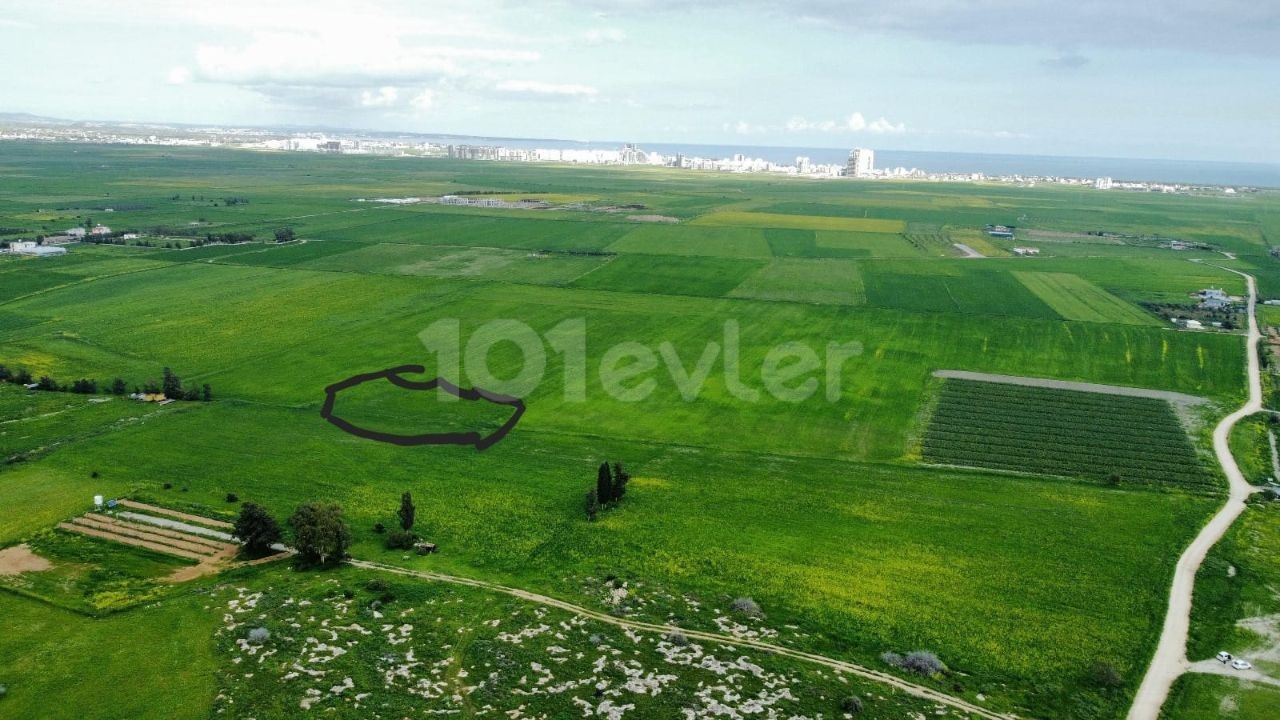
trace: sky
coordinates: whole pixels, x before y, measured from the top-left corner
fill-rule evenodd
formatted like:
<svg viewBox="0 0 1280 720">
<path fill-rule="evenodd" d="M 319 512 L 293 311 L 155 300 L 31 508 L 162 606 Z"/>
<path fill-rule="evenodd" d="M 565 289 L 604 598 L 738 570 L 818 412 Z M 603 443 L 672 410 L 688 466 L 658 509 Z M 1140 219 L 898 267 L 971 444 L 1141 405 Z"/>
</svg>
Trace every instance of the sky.
<svg viewBox="0 0 1280 720">
<path fill-rule="evenodd" d="M 254 126 L 285 124 L 488 136 L 757 146 L 836 147 L 1267 162 L 1280 163 L 1280 2 L 1274 0 L 630 0 L 307 1 L 6 0 L 0 14 L 0 112 L 25 112 L 61 118 Z"/>
</svg>

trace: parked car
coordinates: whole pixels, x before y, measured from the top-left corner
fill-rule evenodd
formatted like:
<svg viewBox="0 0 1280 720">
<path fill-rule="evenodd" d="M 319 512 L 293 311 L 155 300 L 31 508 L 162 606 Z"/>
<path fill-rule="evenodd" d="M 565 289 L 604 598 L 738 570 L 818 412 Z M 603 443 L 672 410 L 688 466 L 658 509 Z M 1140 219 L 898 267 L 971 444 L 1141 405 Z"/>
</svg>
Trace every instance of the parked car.
<svg viewBox="0 0 1280 720">
<path fill-rule="evenodd" d="M 1241 659 L 1236 659 L 1231 663 L 1231 667 L 1237 670 L 1247 670 L 1252 669 L 1251 663 L 1245 660 Z"/>
<path fill-rule="evenodd" d="M 1230 662 L 1234 658 L 1231 654 L 1225 651 L 1221 651 L 1216 655 L 1216 659 L 1220 662 L 1225 664 Z"/>
</svg>

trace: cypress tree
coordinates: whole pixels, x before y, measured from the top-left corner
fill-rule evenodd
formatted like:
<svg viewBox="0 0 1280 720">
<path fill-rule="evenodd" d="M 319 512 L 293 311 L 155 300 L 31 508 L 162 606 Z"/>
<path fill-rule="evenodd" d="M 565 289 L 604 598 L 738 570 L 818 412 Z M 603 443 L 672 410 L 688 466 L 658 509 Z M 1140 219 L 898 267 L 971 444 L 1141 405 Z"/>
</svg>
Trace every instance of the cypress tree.
<svg viewBox="0 0 1280 720">
<path fill-rule="evenodd" d="M 625 471 L 621 463 L 613 463 L 612 498 L 614 503 L 621 500 L 625 494 L 626 485 L 630 478 L 629 474 Z"/>
<path fill-rule="evenodd" d="M 599 465 L 596 492 L 598 501 L 603 507 L 614 502 L 613 493 L 613 481 L 608 463 L 604 462 Z"/>
</svg>

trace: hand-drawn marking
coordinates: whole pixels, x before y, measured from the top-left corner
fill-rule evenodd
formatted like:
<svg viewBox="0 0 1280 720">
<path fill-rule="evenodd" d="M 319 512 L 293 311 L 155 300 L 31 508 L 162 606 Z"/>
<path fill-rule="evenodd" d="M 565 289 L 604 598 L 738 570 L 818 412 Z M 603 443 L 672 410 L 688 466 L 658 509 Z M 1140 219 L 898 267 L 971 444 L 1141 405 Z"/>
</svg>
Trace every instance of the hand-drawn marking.
<svg viewBox="0 0 1280 720">
<path fill-rule="evenodd" d="M 325 400 L 320 413 L 325 420 L 342 430 L 358 437 L 404 446 L 449 444 L 474 445 L 478 451 L 482 451 L 501 441 L 518 422 L 525 410 L 525 404 L 519 398 L 491 392 L 479 387 L 464 390 L 440 377 L 427 381 L 413 381 L 401 377 L 401 373 L 420 374 L 426 371 L 421 365 L 405 365 L 370 373 L 356 375 L 325 387 Z M 385 378 L 396 386 L 411 390 L 431 390 L 439 388 L 460 399 L 471 401 L 482 400 L 514 408 L 513 414 L 502 426 L 487 436 L 482 436 L 479 431 L 451 433 L 428 433 L 416 435 L 403 435 L 380 432 L 362 428 L 332 413 L 337 393 L 364 383 Z"/>
</svg>

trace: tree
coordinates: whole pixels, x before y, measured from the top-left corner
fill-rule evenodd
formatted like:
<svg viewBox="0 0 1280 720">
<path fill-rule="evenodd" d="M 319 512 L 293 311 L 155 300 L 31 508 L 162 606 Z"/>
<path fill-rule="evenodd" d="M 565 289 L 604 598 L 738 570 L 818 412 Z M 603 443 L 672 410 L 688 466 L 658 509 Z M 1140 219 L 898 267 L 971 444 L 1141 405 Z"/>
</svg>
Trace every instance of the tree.
<svg viewBox="0 0 1280 720">
<path fill-rule="evenodd" d="M 112 381 L 111 388 L 111 393 L 118 396 L 127 394 L 128 390 L 126 382 L 121 378 L 116 378 Z"/>
<path fill-rule="evenodd" d="M 289 521 L 294 537 L 294 544 L 303 562 L 323 565 L 337 562 L 344 558 L 350 541 L 350 530 L 344 520 L 341 507 L 337 504 L 313 502 L 299 506 Z"/>
<path fill-rule="evenodd" d="M 598 502 L 603 506 L 607 506 L 613 502 L 613 482 L 609 464 L 605 462 L 598 467 L 598 473 L 596 491 Z"/>
<path fill-rule="evenodd" d="M 55 380 L 48 376 L 43 376 L 38 380 L 37 389 L 47 391 L 56 391 L 60 389 L 59 386 Z"/>
<path fill-rule="evenodd" d="M 630 476 L 624 469 L 621 463 L 613 463 L 612 497 L 612 501 L 616 503 L 622 499 L 625 494 L 626 485 L 630 478 Z"/>
<path fill-rule="evenodd" d="M 416 510 L 410 492 L 406 491 L 402 496 L 399 509 L 397 512 L 401 528 L 407 532 L 412 529 L 415 521 Z"/>
<path fill-rule="evenodd" d="M 594 521 L 596 518 L 600 509 L 600 504 L 598 500 L 597 491 L 593 489 L 586 494 L 584 508 L 588 521 Z"/>
<path fill-rule="evenodd" d="M 19 369 L 13 376 L 13 382 L 17 384 L 27 385 L 33 381 L 30 371 L 26 369 Z"/>
<path fill-rule="evenodd" d="M 168 398 L 180 399 L 182 396 L 182 391 L 180 378 L 173 374 L 168 366 L 163 369 L 163 379 L 161 388 L 161 392 Z"/>
<path fill-rule="evenodd" d="M 254 503 L 247 502 L 242 505 L 240 514 L 235 523 L 234 533 L 244 544 L 246 552 L 253 555 L 265 554 L 275 544 L 280 542 L 282 537 L 281 529 L 275 519 L 262 507 Z"/>
<path fill-rule="evenodd" d="M 6 381 L 11 379 L 13 375 L 12 371 L 4 365 L 0 365 L 0 381 Z"/>
<path fill-rule="evenodd" d="M 277 229 L 274 233 L 275 241 L 278 243 L 285 243 L 293 241 L 296 236 L 294 231 L 290 226 Z"/>
<path fill-rule="evenodd" d="M 213 397 L 210 385 L 206 383 L 202 385 L 201 396 L 201 400 L 207 402 L 211 401 Z"/>
</svg>

